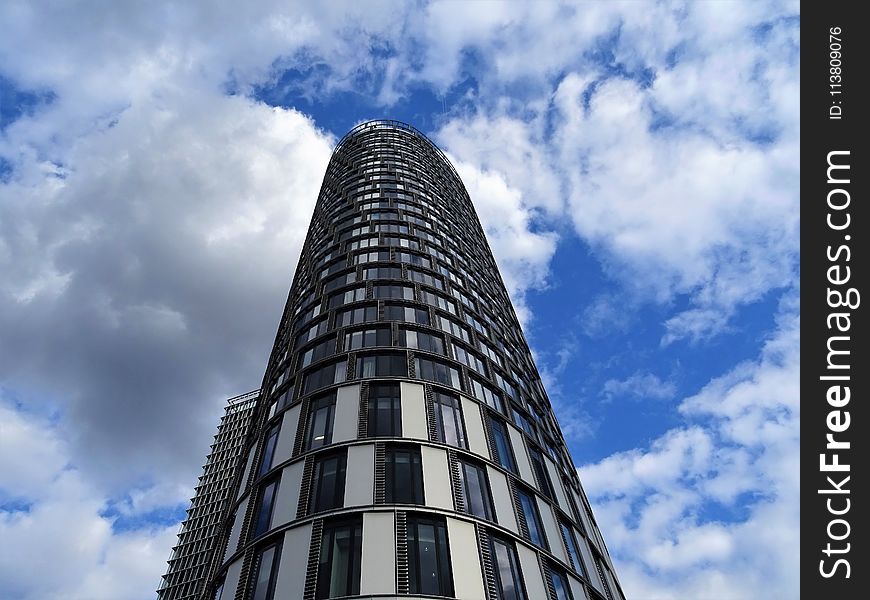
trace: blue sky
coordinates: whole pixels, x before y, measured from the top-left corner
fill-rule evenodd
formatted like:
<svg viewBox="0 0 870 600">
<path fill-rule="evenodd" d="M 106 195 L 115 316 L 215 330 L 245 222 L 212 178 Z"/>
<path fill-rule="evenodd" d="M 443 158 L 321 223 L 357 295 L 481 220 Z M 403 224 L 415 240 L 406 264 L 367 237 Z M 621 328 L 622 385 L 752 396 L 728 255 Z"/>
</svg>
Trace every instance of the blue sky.
<svg viewBox="0 0 870 600">
<path fill-rule="evenodd" d="M 263 0 L 228 9 L 170 2 L 51 5 L 11 0 L 0 9 L 0 538 L 19 551 L 0 555 L 0 596 L 7 598 L 152 598 L 224 400 L 258 386 L 331 147 L 356 122 L 389 117 L 415 124 L 445 150 L 469 189 L 524 327 L 626 591 L 634 599 L 700 598 L 793 598 L 798 596 L 799 286 L 799 10 L 797 2 L 641 3 L 432 2 L 307 5 Z"/>
</svg>

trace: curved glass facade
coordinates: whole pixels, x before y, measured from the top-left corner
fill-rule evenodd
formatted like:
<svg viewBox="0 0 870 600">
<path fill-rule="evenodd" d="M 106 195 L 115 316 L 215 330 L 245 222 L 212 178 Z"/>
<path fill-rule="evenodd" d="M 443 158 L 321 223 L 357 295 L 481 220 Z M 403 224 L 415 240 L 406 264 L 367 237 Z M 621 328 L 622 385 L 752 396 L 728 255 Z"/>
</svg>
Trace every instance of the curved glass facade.
<svg viewBox="0 0 870 600">
<path fill-rule="evenodd" d="M 357 126 L 340 141 L 329 163 L 269 363 L 224 530 L 205 597 L 240 600 L 413 597 L 418 598 L 623 600 L 610 560 L 469 196 L 455 170 L 436 146 L 414 128 L 394 121 L 374 121 Z"/>
</svg>

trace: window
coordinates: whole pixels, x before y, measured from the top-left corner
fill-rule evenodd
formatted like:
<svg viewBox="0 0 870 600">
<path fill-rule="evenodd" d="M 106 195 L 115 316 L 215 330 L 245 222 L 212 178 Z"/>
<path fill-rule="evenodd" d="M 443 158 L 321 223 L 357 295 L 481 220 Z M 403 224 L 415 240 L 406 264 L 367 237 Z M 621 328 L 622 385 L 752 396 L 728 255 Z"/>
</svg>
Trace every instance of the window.
<svg viewBox="0 0 870 600">
<path fill-rule="evenodd" d="M 360 287 L 358 288 L 350 289 L 332 296 L 329 299 L 328 305 L 330 309 L 354 302 L 364 300 L 366 296 L 366 291 L 365 287 Z"/>
<path fill-rule="evenodd" d="M 453 597 L 452 570 L 450 564 L 446 525 L 444 519 L 428 518 L 409 515 L 407 525 L 408 560 L 409 570 L 409 593 Z"/>
<path fill-rule="evenodd" d="M 437 325 L 441 330 L 460 338 L 466 342 L 470 342 L 469 334 L 466 328 L 460 325 L 460 324 L 445 316 L 437 315 Z"/>
<path fill-rule="evenodd" d="M 296 341 L 296 348 L 327 332 L 327 320 L 324 319 L 310 326 L 297 336 Z"/>
<path fill-rule="evenodd" d="M 327 293 L 349 284 L 356 282 L 356 271 L 350 271 L 350 272 L 339 275 L 325 282 L 323 288 L 323 292 Z"/>
<path fill-rule="evenodd" d="M 269 471 L 272 465 L 274 454 L 280 428 L 280 423 L 270 428 L 266 435 L 263 450 L 258 476 L 262 476 Z"/>
<path fill-rule="evenodd" d="M 398 267 L 371 267 L 363 270 L 363 280 L 382 279 L 402 279 L 402 270 Z"/>
<path fill-rule="evenodd" d="M 378 237 L 370 237 L 368 238 L 363 238 L 352 241 L 348 243 L 347 248 L 349 250 L 353 250 L 370 247 L 377 246 L 378 242 Z"/>
<path fill-rule="evenodd" d="M 514 423 L 528 435 L 533 439 L 537 439 L 536 433 L 534 427 L 525 414 L 512 406 L 511 409 Z"/>
<path fill-rule="evenodd" d="M 423 477 L 420 447 L 400 446 L 387 446 L 385 454 L 385 499 L 386 503 L 411 504 L 424 504 Z"/>
<path fill-rule="evenodd" d="M 391 246 L 397 246 L 414 250 L 420 250 L 419 242 L 415 240 L 411 240 L 406 238 L 402 238 L 393 236 L 387 236 L 383 239 L 385 244 Z"/>
<path fill-rule="evenodd" d="M 407 356 L 404 354 L 394 354 L 390 353 L 362 356 L 357 358 L 356 373 L 357 377 L 394 376 L 407 376 Z"/>
<path fill-rule="evenodd" d="M 373 437 L 402 437 L 400 389 L 399 384 L 379 383 L 369 385 L 368 398 L 368 436 Z"/>
<path fill-rule="evenodd" d="M 503 378 L 503 376 L 493 369 L 493 376 L 496 382 L 500 389 L 506 393 L 511 399 L 517 400 L 517 391 L 513 385 Z"/>
<path fill-rule="evenodd" d="M 528 539 L 537 545 L 543 548 L 547 549 L 546 539 L 543 532 L 543 527 L 534 494 L 518 488 L 517 495 L 521 516 L 525 522 L 528 530 Z"/>
<path fill-rule="evenodd" d="M 488 419 L 494 443 L 494 449 L 497 456 L 495 458 L 496 462 L 509 471 L 516 473 L 516 467 L 509 439 L 509 436 L 506 424 L 490 415 Z"/>
<path fill-rule="evenodd" d="M 488 483 L 488 479 L 485 466 L 465 460 L 460 460 L 460 478 L 467 512 L 490 521 L 495 521 L 494 512 Z"/>
<path fill-rule="evenodd" d="M 386 304 L 384 310 L 386 320 L 406 322 L 427 325 L 430 323 L 428 310 L 414 307 Z"/>
<path fill-rule="evenodd" d="M 462 448 L 467 448 L 460 399 L 456 397 L 436 390 L 433 395 L 436 434 L 438 441 Z"/>
<path fill-rule="evenodd" d="M 309 372 L 305 375 L 303 385 L 303 393 L 305 394 L 323 387 L 344 381 L 346 374 L 346 361 L 342 360 L 324 366 Z"/>
<path fill-rule="evenodd" d="M 354 324 L 373 321 L 377 321 L 377 307 L 373 305 L 369 306 L 364 306 L 356 308 L 347 309 L 337 313 L 336 322 L 336 327 L 342 327 Z"/>
<path fill-rule="evenodd" d="M 369 329 L 355 331 L 346 333 L 345 338 L 345 350 L 354 350 L 367 347 L 388 346 L 392 346 L 392 337 L 390 327 L 378 327 Z"/>
<path fill-rule="evenodd" d="M 353 264 L 361 264 L 370 262 L 387 261 L 391 260 L 389 251 L 383 250 L 378 251 L 370 251 L 357 254 L 353 256 Z"/>
<path fill-rule="evenodd" d="M 424 380 L 432 381 L 453 387 L 457 389 L 461 389 L 461 382 L 458 370 L 444 363 L 419 357 L 415 357 L 415 368 L 417 377 Z"/>
<path fill-rule="evenodd" d="M 402 328 L 399 332 L 400 345 L 410 348 L 432 352 L 440 354 L 445 354 L 444 343 L 440 336 L 420 331 Z"/>
<path fill-rule="evenodd" d="M 526 595 L 523 586 L 517 553 L 513 542 L 490 534 L 490 551 L 492 556 L 497 590 L 499 600 L 526 600 Z"/>
<path fill-rule="evenodd" d="M 431 262 L 429 258 L 424 256 L 407 252 L 400 251 L 396 253 L 397 259 L 401 262 L 429 268 L 431 266 Z"/>
<path fill-rule="evenodd" d="M 340 452 L 330 453 L 316 457 L 314 464 L 312 484 L 311 512 L 315 513 L 343 507 L 346 472 L 346 450 Z"/>
<path fill-rule="evenodd" d="M 329 523 L 324 526 L 319 559 L 315 599 L 319 600 L 359 594 L 361 558 L 362 528 L 362 517 L 349 520 Z"/>
<path fill-rule="evenodd" d="M 335 339 L 329 339 L 315 345 L 307 350 L 301 355 L 299 368 L 305 368 L 314 362 L 326 357 L 333 355 L 335 352 Z"/>
<path fill-rule="evenodd" d="M 486 368 L 483 362 L 476 354 L 457 344 L 453 344 L 454 355 L 458 361 L 465 364 L 482 375 L 486 377 Z"/>
<path fill-rule="evenodd" d="M 446 311 L 452 314 L 456 314 L 456 307 L 455 303 L 435 293 L 425 290 L 421 290 L 420 297 L 421 295 L 421 301 L 425 303 L 436 307 Z"/>
<path fill-rule="evenodd" d="M 252 600 L 272 600 L 276 581 L 281 547 L 280 544 L 274 544 L 265 548 L 259 552 L 256 560 L 257 570 L 254 579 L 254 588 Z M 220 599 L 220 594 L 215 596 Z M 222 594 L 222 588 L 219 593 Z"/>
<path fill-rule="evenodd" d="M 497 353 L 495 349 L 479 339 L 479 344 L 482 351 L 494 362 L 503 368 L 504 364 L 501 356 Z"/>
<path fill-rule="evenodd" d="M 277 479 L 270 482 L 262 487 L 259 502 L 253 537 L 257 537 L 269 530 L 274 502 L 278 486 L 278 481 Z"/>
<path fill-rule="evenodd" d="M 554 600 L 573 600 L 566 574 L 551 563 L 547 562 L 545 570 L 550 583 L 555 593 Z"/>
<path fill-rule="evenodd" d="M 533 447 L 529 447 L 529 454 L 539 489 L 548 499 L 555 500 L 555 492 L 546 467 L 545 460 L 540 451 Z"/>
<path fill-rule="evenodd" d="M 309 410 L 306 427 L 306 448 L 311 449 L 318 448 L 330 444 L 333 425 L 336 397 L 334 393 L 311 400 Z"/>
<path fill-rule="evenodd" d="M 414 291 L 412 287 L 401 285 L 386 285 L 382 284 L 373 286 L 373 297 L 379 299 L 386 298 L 410 300 L 414 300 Z"/>
<path fill-rule="evenodd" d="M 572 527 L 561 520 L 560 525 L 562 534 L 566 547 L 570 562 L 574 569 L 585 577 L 587 577 L 586 571 L 581 559 L 577 544 L 576 538 Z"/>
<path fill-rule="evenodd" d="M 408 279 L 419 283 L 431 286 L 440 290 L 443 290 L 443 284 L 441 280 L 428 274 L 412 269 L 408 269 Z"/>
</svg>

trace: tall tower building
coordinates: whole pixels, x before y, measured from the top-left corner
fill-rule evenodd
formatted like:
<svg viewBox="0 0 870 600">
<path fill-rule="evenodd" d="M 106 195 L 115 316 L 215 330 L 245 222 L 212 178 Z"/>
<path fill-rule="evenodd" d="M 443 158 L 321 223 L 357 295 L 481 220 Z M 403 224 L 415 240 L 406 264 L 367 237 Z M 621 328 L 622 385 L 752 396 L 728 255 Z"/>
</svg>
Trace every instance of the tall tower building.
<svg viewBox="0 0 870 600">
<path fill-rule="evenodd" d="M 455 170 L 439 149 L 415 128 L 393 121 L 373 121 L 357 126 L 340 141 L 329 163 L 268 366 L 246 446 L 240 454 L 234 490 L 224 508 L 223 535 L 215 547 L 203 598 L 226 600 L 315 600 L 327 598 L 455 598 L 465 600 L 625 600 L 606 549 L 469 196 Z"/>
</svg>

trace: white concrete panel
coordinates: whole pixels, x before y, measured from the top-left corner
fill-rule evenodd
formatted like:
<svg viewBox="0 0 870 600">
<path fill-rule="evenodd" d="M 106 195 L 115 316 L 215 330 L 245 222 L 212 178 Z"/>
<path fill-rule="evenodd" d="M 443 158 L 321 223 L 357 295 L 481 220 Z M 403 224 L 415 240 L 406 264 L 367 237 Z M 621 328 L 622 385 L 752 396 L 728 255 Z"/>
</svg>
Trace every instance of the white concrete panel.
<svg viewBox="0 0 870 600">
<path fill-rule="evenodd" d="M 525 481 L 534 488 L 537 489 L 537 487 L 528 455 L 524 438 L 520 430 L 510 424 L 507 424 L 510 439 L 519 472 L 521 479 Z"/>
<path fill-rule="evenodd" d="M 306 572 L 311 533 L 311 523 L 285 531 L 274 595 L 274 599 L 291 599 L 302 598 Z"/>
<path fill-rule="evenodd" d="M 570 564 L 563 542 L 559 526 L 552 509 L 547 503 L 540 498 L 536 497 L 538 508 L 544 527 L 545 533 L 549 542 L 550 550 L 555 556 L 567 564 Z"/>
<path fill-rule="evenodd" d="M 465 423 L 467 440 L 470 451 L 482 457 L 489 459 L 489 452 L 479 406 L 475 401 L 463 397 L 461 399 L 463 416 Z"/>
<path fill-rule="evenodd" d="M 439 448 L 434 448 L 426 446 L 421 446 L 425 505 L 453 510 L 454 509 L 448 463 L 446 451 Z"/>
<path fill-rule="evenodd" d="M 369 505 L 373 504 L 374 460 L 374 445 L 368 444 L 348 447 L 344 505 L 346 507 L 350 506 Z"/>
<path fill-rule="evenodd" d="M 238 492 L 237 490 L 236 500 L 238 500 L 246 489 L 246 485 L 248 478 L 252 465 L 256 448 L 256 444 L 249 449 L 245 467 L 242 478 L 240 482 Z"/>
<path fill-rule="evenodd" d="M 518 527 L 514 510 L 512 498 L 505 475 L 487 464 L 487 470 L 493 502 L 495 506 L 496 518 L 496 522 L 515 533 L 519 533 Z"/>
<path fill-rule="evenodd" d="M 570 587 L 572 592 L 573 600 L 590 600 L 586 592 L 585 588 L 579 580 L 569 574 L 568 577 Z"/>
<path fill-rule="evenodd" d="M 233 598 L 236 592 L 239 583 L 243 559 L 241 557 L 230 565 L 227 570 L 224 582 L 224 588 L 222 596 L 225 598 Z"/>
<path fill-rule="evenodd" d="M 289 409 L 284 413 L 272 465 L 277 465 L 291 458 L 301 410 L 301 403 Z"/>
<path fill-rule="evenodd" d="M 571 509 L 566 494 L 563 482 L 558 468 L 554 461 L 547 456 L 544 457 L 545 462 L 549 476 L 555 490 L 556 495 L 556 499 L 560 508 L 569 514 L 571 514 Z"/>
<path fill-rule="evenodd" d="M 247 505 L 250 499 L 249 497 L 242 500 L 237 509 L 234 523 L 232 527 L 226 550 L 224 556 L 223 561 L 224 561 L 235 552 L 239 542 L 241 530 Z"/>
<path fill-rule="evenodd" d="M 428 432 L 426 410 L 424 396 L 424 389 L 422 385 L 404 382 L 400 382 L 401 400 L 402 437 L 413 439 L 428 439 Z"/>
<path fill-rule="evenodd" d="M 299 500 L 300 486 L 304 464 L 303 462 L 298 462 L 289 465 L 282 470 L 281 480 L 278 487 L 278 492 L 275 502 L 271 519 L 270 528 L 272 529 L 289 522 L 295 519 Z"/>
<path fill-rule="evenodd" d="M 357 439 L 360 402 L 360 384 L 355 384 L 338 388 L 337 392 L 335 416 L 332 437 L 332 442 L 338 442 Z"/>
<path fill-rule="evenodd" d="M 486 600 L 482 570 L 480 563 L 476 533 L 473 525 L 467 522 L 447 517 L 448 537 L 454 581 L 455 597 L 464 600 Z"/>
<path fill-rule="evenodd" d="M 598 591 L 604 596 L 604 590 L 597 572 L 588 543 L 584 536 L 579 536 L 577 540 L 581 555 L 583 556 L 584 566 L 589 580 Z"/>
<path fill-rule="evenodd" d="M 528 599 L 544 600 L 548 597 L 542 573 L 537 558 L 537 553 L 521 543 L 517 543 L 516 546 L 521 569 L 526 588 Z"/>
<path fill-rule="evenodd" d="M 360 589 L 360 594 L 396 594 L 395 535 L 394 512 L 372 512 L 363 514 L 362 555 Z"/>
</svg>

